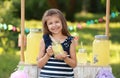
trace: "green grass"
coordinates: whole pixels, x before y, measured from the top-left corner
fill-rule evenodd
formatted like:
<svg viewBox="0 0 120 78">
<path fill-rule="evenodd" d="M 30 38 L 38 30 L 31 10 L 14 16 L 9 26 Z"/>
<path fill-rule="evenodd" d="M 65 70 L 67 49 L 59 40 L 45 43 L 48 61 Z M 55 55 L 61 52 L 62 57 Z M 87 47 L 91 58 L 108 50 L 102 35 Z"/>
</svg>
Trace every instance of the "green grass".
<svg viewBox="0 0 120 78">
<path fill-rule="evenodd" d="M 4 53 L 0 55 L 0 78 L 9 78 L 11 73 L 14 72 L 15 68 L 16 68 L 19 61 L 19 56 L 18 56 L 14 54 L 5 53 L 4 55 Z"/>
<path fill-rule="evenodd" d="M 113 73 L 116 78 L 120 78 L 120 63 L 116 64 L 111 64 Z"/>
<path fill-rule="evenodd" d="M 88 13 L 82 12 L 75 15 L 75 20 L 79 21 L 83 21 L 92 20 L 98 19 L 106 15 L 104 14 L 98 14 Z"/>
<path fill-rule="evenodd" d="M 105 19 L 106 14 L 104 13 L 101 14 L 100 12 L 100 14 L 98 13 L 95 14 L 91 13 L 80 12 L 80 13 L 75 14 L 75 20 L 80 21 L 84 21 L 84 22 L 88 20 L 97 20 L 95 19 L 99 20 L 97 19 L 101 18 Z M 120 19 L 120 15 L 119 15 L 114 18 L 110 18 L 110 21 L 113 22 L 119 22 L 120 21 L 119 17 Z M 110 16 L 111 16 L 111 15 L 110 14 Z"/>
</svg>

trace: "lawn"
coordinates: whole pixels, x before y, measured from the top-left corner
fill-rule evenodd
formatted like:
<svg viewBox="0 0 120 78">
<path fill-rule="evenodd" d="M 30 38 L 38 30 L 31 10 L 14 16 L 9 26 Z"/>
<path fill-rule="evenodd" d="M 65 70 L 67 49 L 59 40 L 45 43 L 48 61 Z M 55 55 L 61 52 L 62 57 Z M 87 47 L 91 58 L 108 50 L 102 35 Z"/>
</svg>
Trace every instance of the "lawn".
<svg viewBox="0 0 120 78">
<path fill-rule="evenodd" d="M 119 37 L 120 29 L 120 24 L 119 22 L 117 23 L 110 23 L 110 38 L 109 38 L 111 43 L 110 48 L 110 55 L 111 59 L 110 60 L 111 64 L 110 64 L 112 68 L 113 74 L 114 74 L 116 78 L 120 78 L 120 73 L 119 75 L 120 71 L 120 35 Z M 104 34 L 105 32 L 105 23 L 94 24 L 87 26 L 84 24 L 80 22 L 81 26 L 82 24 L 82 29 L 75 29 L 77 30 L 73 32 L 77 32 L 80 38 L 79 39 L 79 45 L 77 46 L 76 53 L 80 47 L 80 42 L 82 41 L 84 45 L 84 46 L 86 49 L 88 54 L 92 53 L 92 43 L 94 39 L 94 36 L 98 34 Z M 12 53 L 6 52 L 8 53 L 1 53 L 0 51 L 0 78 L 9 78 L 10 75 L 13 71 L 14 73 L 14 70 L 17 66 L 19 62 L 19 56 L 16 51 L 16 53 Z M 69 23 L 69 25 L 74 26 L 78 23 L 71 24 L 73 23 Z M 1 46 L 0 48 L 1 50 Z"/>
</svg>

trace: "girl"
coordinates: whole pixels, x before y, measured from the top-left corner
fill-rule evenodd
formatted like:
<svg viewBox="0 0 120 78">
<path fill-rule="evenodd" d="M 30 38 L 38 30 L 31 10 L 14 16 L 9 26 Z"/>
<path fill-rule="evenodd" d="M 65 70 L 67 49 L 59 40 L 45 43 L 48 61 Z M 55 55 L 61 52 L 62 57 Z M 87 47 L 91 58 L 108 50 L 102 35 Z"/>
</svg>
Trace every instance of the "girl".
<svg viewBox="0 0 120 78">
<path fill-rule="evenodd" d="M 40 73 L 39 78 L 74 78 L 74 75 L 73 68 L 76 67 L 76 60 L 75 43 L 74 39 L 71 35 L 70 37 L 70 34 L 67 29 L 67 25 L 66 20 L 64 16 L 61 11 L 60 11 L 57 9 L 51 9 L 47 10 L 44 14 L 42 19 L 43 29 L 43 39 L 41 41 L 40 51 L 38 59 L 38 67 L 42 68 Z M 60 42 L 60 43 L 62 46 L 64 52 L 63 54 L 59 54 L 56 56 L 54 56 L 54 52 L 53 49 L 51 45 L 52 45 L 52 41 L 51 37 L 55 40 Z"/>
</svg>

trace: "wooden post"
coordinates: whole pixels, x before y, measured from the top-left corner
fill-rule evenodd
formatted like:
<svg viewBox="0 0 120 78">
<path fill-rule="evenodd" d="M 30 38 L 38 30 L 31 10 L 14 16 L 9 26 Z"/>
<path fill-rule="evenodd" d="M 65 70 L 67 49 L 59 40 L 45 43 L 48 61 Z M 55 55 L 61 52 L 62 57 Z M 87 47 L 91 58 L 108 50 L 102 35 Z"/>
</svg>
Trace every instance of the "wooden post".
<svg viewBox="0 0 120 78">
<path fill-rule="evenodd" d="M 24 19 L 25 14 L 24 10 L 25 12 L 25 0 L 21 0 L 21 50 L 20 61 L 23 62 L 24 62 L 24 23 L 25 17 Z"/>
<path fill-rule="evenodd" d="M 107 35 L 109 39 L 109 27 L 110 14 L 110 0 L 107 0 L 106 5 L 106 28 L 105 35 Z"/>
</svg>

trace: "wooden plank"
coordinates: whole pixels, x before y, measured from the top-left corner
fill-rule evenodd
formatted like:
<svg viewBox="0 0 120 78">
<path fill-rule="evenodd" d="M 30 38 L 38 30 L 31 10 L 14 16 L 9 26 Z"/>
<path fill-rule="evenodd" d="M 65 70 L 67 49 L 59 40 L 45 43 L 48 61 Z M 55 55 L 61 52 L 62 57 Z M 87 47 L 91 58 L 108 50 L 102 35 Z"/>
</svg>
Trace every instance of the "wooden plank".
<svg viewBox="0 0 120 78">
<path fill-rule="evenodd" d="M 113 71 L 112 70 L 111 66 L 98 66 L 86 65 L 88 66 L 84 65 L 85 66 L 80 65 L 82 66 L 76 66 L 78 67 L 74 68 L 75 76 L 75 78 L 95 78 L 96 76 L 96 75 L 100 69 L 105 68 L 103 69 L 108 69 L 109 71 Z"/>
<path fill-rule="evenodd" d="M 95 78 L 97 73 L 98 73 L 99 70 L 103 68 L 106 69 L 107 69 L 112 72 L 112 70 L 111 66 L 98 66 L 86 65 L 82 65 L 80 66 L 81 65 L 77 66 L 78 67 L 74 68 L 75 78 Z M 37 67 L 37 65 L 30 65 L 26 64 L 22 64 L 17 66 L 19 67 L 18 68 L 21 66 L 25 67 L 24 68 L 23 71 L 25 71 L 28 75 L 29 78 L 38 78 L 40 73 L 40 68 Z M 22 70 L 20 69 L 19 69 L 17 70 Z"/>
</svg>

